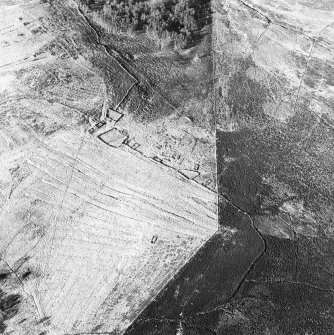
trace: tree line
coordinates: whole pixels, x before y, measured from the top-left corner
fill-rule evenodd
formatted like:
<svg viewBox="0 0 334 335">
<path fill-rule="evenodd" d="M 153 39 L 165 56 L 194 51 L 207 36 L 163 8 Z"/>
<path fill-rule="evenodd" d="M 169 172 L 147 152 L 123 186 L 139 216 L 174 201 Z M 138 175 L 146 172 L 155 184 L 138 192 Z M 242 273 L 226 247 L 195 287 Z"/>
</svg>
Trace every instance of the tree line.
<svg viewBox="0 0 334 335">
<path fill-rule="evenodd" d="M 198 0 L 162 0 L 153 2 L 149 0 L 107 0 L 101 7 L 101 11 L 104 17 L 109 24 L 121 30 L 141 31 L 146 30 L 150 30 L 155 32 L 160 37 L 168 35 L 185 43 L 193 40 L 200 31 L 209 21 L 209 8 L 208 1 Z M 88 7 L 96 5 L 102 1 L 88 0 Z"/>
</svg>

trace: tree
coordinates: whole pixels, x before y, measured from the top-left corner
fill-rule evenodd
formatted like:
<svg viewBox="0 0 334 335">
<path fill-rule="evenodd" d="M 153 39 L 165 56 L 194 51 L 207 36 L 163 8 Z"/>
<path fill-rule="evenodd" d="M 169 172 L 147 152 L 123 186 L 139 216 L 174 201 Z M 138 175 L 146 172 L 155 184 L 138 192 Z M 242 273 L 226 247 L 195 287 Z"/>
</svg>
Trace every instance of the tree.
<svg viewBox="0 0 334 335">
<path fill-rule="evenodd" d="M 148 0 L 110 0 L 104 7 L 104 14 L 108 21 L 119 29 L 125 31 L 130 29 L 134 31 L 144 30 L 148 28 L 154 32 L 160 39 L 164 36 L 173 36 L 173 39 L 177 40 L 178 44 L 186 44 L 187 41 L 192 39 L 194 34 L 198 32 L 199 28 L 196 18 L 196 10 L 200 6 L 196 0 L 165 0 L 158 2 L 152 3 Z"/>
</svg>

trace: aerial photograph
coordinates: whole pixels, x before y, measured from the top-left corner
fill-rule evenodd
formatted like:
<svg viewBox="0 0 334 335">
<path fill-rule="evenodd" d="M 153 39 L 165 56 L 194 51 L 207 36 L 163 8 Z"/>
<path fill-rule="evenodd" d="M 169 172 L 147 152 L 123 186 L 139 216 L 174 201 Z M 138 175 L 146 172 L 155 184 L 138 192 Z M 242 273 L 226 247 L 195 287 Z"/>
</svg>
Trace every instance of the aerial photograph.
<svg viewBox="0 0 334 335">
<path fill-rule="evenodd" d="M 334 335 L 334 0 L 0 0 L 0 335 Z"/>
</svg>

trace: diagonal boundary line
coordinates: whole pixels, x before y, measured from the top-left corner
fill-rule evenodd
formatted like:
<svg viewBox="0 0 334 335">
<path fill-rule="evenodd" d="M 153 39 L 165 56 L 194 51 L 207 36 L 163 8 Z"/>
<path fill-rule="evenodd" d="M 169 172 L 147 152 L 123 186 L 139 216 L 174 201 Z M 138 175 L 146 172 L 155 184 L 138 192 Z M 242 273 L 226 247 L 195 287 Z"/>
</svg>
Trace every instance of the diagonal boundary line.
<svg viewBox="0 0 334 335">
<path fill-rule="evenodd" d="M 134 317 L 132 317 L 128 325 L 122 330 L 120 334 L 123 335 L 134 326 L 135 322 L 140 319 L 145 310 L 149 307 L 152 302 L 159 298 L 160 295 L 163 294 L 164 290 L 168 285 L 170 283 L 174 281 L 182 275 L 182 270 L 186 268 L 186 267 L 197 255 L 206 245 L 218 232 L 217 231 L 208 236 L 203 238 L 201 243 L 190 253 L 188 257 L 179 267 L 175 269 L 174 273 L 169 278 L 165 277 L 161 286 L 157 293 L 144 303 L 138 310 L 138 311 Z"/>
<path fill-rule="evenodd" d="M 209 240 L 213 238 L 219 231 L 219 218 L 217 214 L 217 225 L 216 232 L 212 234 L 203 241 L 202 244 L 195 249 L 184 263 L 176 270 L 174 274 L 171 278 L 167 279 L 165 283 L 159 292 L 148 301 L 138 312 L 136 316 L 132 319 L 127 327 L 123 330 L 121 334 L 125 334 L 129 330 L 132 328 L 136 321 L 140 319 L 140 317 L 149 305 L 156 299 L 157 299 L 169 283 L 175 280 L 181 275 L 182 271 L 196 256 Z M 217 207 L 219 201 L 218 184 L 218 180 L 217 176 L 218 172 L 217 155 L 217 110 L 216 97 L 215 70 L 216 59 L 215 56 L 215 39 L 216 35 L 213 30 L 217 29 L 217 25 L 214 25 L 214 20 L 212 20 L 211 27 L 211 40 L 212 56 L 213 68 L 211 76 L 212 80 L 214 101 L 213 104 L 214 131 L 215 143 L 215 151 L 216 169 L 215 173 L 216 177 L 215 187 L 216 201 Z M 205 188 L 208 188 L 203 185 Z"/>
</svg>

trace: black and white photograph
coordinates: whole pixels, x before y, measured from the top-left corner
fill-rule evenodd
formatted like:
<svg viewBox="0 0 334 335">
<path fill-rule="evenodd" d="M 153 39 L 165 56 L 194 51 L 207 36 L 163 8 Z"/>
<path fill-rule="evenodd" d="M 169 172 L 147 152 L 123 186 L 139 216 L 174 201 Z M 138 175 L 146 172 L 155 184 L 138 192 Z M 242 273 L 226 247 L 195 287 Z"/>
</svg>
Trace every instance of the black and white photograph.
<svg viewBox="0 0 334 335">
<path fill-rule="evenodd" d="M 334 335 L 334 0 L 0 0 L 0 334 L 9 335 Z"/>
</svg>

